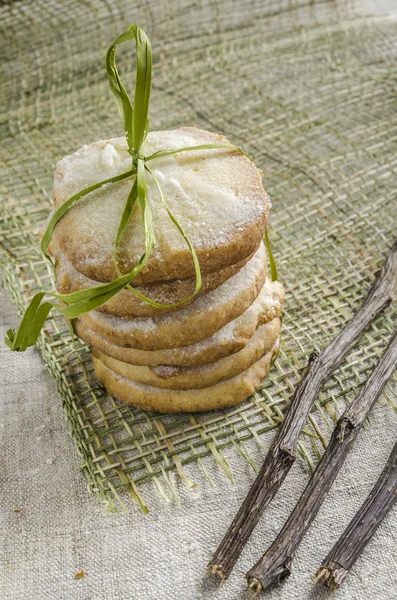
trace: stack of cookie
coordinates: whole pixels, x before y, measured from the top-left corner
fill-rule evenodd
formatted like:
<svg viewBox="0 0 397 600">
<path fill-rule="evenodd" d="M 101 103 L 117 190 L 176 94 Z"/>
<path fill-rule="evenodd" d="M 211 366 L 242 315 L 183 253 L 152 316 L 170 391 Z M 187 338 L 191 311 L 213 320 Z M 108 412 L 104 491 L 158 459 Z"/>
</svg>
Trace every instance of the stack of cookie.
<svg viewBox="0 0 397 600">
<path fill-rule="evenodd" d="M 132 284 L 137 292 L 166 307 L 153 306 L 126 288 L 97 309 L 83 315 L 74 322 L 76 334 L 92 346 L 95 370 L 108 392 L 119 399 L 145 409 L 161 412 L 198 411 L 234 405 L 248 397 L 260 386 L 278 349 L 283 293 L 281 283 L 271 281 L 267 273 L 267 256 L 262 240 L 268 221 L 270 204 L 261 182 L 262 174 L 249 159 L 236 151 L 210 149 L 185 152 L 156 159 L 149 165 L 160 184 L 169 207 L 189 237 L 196 251 L 202 275 L 202 286 L 198 295 L 187 304 L 172 306 L 191 295 L 195 287 L 195 271 L 191 253 L 182 237 L 170 220 L 153 177 L 148 173 L 148 199 L 152 209 L 156 243 L 148 261 Z M 55 229 L 50 248 L 56 264 L 58 292 L 68 293 L 110 281 L 117 276 L 113 254 L 113 245 L 131 184 L 131 179 L 103 186 L 83 199 L 65 214 Z M 56 208 L 78 191 L 92 184 L 127 171 L 132 163 L 124 137 L 85 146 L 59 162 L 55 173 L 54 198 Z M 223 137 L 193 128 L 182 128 L 175 130 L 149 133 L 143 147 L 146 156 L 160 150 L 214 143 L 229 143 Z M 140 210 L 135 206 L 116 254 L 121 273 L 128 273 L 137 263 L 144 251 L 144 235 Z"/>
</svg>

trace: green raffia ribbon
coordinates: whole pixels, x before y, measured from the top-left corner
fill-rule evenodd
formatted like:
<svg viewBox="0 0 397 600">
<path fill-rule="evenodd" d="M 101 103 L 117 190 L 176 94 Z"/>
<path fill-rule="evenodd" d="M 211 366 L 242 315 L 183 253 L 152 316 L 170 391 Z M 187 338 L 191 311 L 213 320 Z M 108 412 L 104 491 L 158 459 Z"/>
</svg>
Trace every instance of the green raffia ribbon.
<svg viewBox="0 0 397 600">
<path fill-rule="evenodd" d="M 264 236 L 264 240 L 268 255 L 270 267 L 272 281 L 277 281 L 278 279 L 278 273 L 276 264 L 271 247 L 270 241 L 268 233 L 268 229 L 266 229 L 265 232 Z"/>
<path fill-rule="evenodd" d="M 12 351 L 23 351 L 35 344 L 49 312 L 54 308 L 70 320 L 96 308 L 110 299 L 126 287 L 142 300 L 155 307 L 172 308 L 190 301 L 201 290 L 201 273 L 198 259 L 194 248 L 183 228 L 168 207 L 160 183 L 148 165 L 150 161 L 182 152 L 212 149 L 222 149 L 236 151 L 246 155 L 240 148 L 229 144 L 207 144 L 184 147 L 172 150 L 161 150 L 147 156 L 143 155 L 141 149 L 149 130 L 149 109 L 152 73 L 152 53 L 150 41 L 143 30 L 134 24 L 118 37 L 108 50 L 106 56 L 106 70 L 110 87 L 123 123 L 129 153 L 132 159 L 131 169 L 119 175 L 89 186 L 72 196 L 55 211 L 50 220 L 41 242 L 41 251 L 52 262 L 48 249 L 56 225 L 66 212 L 81 199 L 106 184 L 111 184 L 129 178 L 134 181 L 128 195 L 113 247 L 113 255 L 117 276 L 113 281 L 105 284 L 66 294 L 59 294 L 52 292 L 39 292 L 34 296 L 25 312 L 17 332 L 11 329 L 7 331 L 5 342 Z M 147 197 L 146 173 L 150 174 L 158 187 L 161 198 L 170 219 L 186 242 L 191 253 L 195 269 L 195 288 L 192 294 L 179 302 L 172 304 L 159 304 L 146 297 L 130 285 L 147 262 L 156 240 L 152 219 L 152 212 Z M 145 250 L 137 264 L 130 272 L 122 275 L 119 269 L 117 258 L 117 251 L 129 218 L 137 202 L 141 210 L 145 242 Z M 136 43 L 136 75 L 133 105 L 121 81 L 116 65 L 116 46 L 133 39 Z M 277 279 L 277 272 L 270 246 L 269 239 L 266 231 L 265 238 L 271 267 L 272 279 Z M 45 296 L 54 297 L 54 301 L 44 300 Z"/>
</svg>

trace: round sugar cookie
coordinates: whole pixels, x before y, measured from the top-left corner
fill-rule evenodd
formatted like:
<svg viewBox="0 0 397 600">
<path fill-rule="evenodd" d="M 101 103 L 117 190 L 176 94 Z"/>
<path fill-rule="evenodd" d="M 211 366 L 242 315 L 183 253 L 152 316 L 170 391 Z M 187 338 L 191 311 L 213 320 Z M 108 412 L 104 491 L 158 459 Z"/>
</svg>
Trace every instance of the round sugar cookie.
<svg viewBox="0 0 397 600">
<path fill-rule="evenodd" d="M 108 356 L 97 350 L 94 350 L 94 355 L 113 371 L 119 375 L 133 381 L 160 388 L 171 389 L 180 389 L 203 388 L 211 386 L 234 377 L 247 369 L 271 349 L 275 343 L 280 330 L 280 319 L 274 319 L 269 327 L 259 328 L 248 342 L 245 347 L 238 352 L 209 364 L 195 367 L 182 367 L 163 365 L 153 367 L 145 366 L 139 366 L 120 361 Z"/>
<path fill-rule="evenodd" d="M 198 389 L 181 390 L 163 389 L 135 382 L 119 375 L 107 367 L 101 360 L 94 356 L 93 358 L 96 375 L 103 384 L 108 393 L 121 400 L 142 409 L 162 413 L 189 412 L 197 412 L 222 408 L 235 405 L 247 398 L 259 388 L 270 367 L 272 358 L 278 351 L 279 343 L 278 339 L 271 350 L 246 370 L 232 378 L 209 387 Z"/>
<path fill-rule="evenodd" d="M 241 315 L 216 332 L 213 336 L 194 344 L 178 348 L 150 351 L 121 347 L 113 344 L 83 325 L 79 319 L 75 319 L 73 323 L 76 334 L 84 341 L 105 354 L 118 360 L 136 365 L 151 366 L 165 365 L 182 366 L 195 366 L 208 364 L 239 351 L 246 345 L 259 327 L 264 340 L 274 326 L 274 320 L 281 316 L 284 294 L 282 285 L 278 282 L 271 282 L 268 278 L 255 302 Z"/>
<path fill-rule="evenodd" d="M 154 316 L 174 312 L 190 304 L 199 297 L 217 288 L 241 269 L 251 257 L 248 257 L 236 264 L 228 266 L 216 272 L 202 275 L 202 285 L 198 294 L 191 300 L 181 306 L 170 308 L 157 308 L 144 301 L 125 288 L 98 308 L 96 310 L 117 316 L 138 317 Z M 172 304 L 183 300 L 193 293 L 195 288 L 195 279 L 161 281 L 139 286 L 133 285 L 136 290 L 153 301 L 163 304 Z M 56 288 L 59 293 L 65 294 L 101 285 L 101 283 L 89 279 L 77 271 L 56 244 L 53 248 L 53 255 L 56 265 Z"/>
<path fill-rule="evenodd" d="M 81 322 L 87 327 L 114 344 L 125 347 L 131 347 L 144 350 L 154 350 L 174 348 L 193 344 L 212 335 L 230 321 L 242 314 L 255 300 L 259 294 L 266 277 L 266 251 L 262 243 L 258 250 L 250 261 L 235 275 L 218 288 L 197 299 L 191 304 L 173 313 L 154 317 L 128 319 L 105 314 L 94 310 L 85 314 L 80 317 Z"/>
<path fill-rule="evenodd" d="M 149 165 L 162 187 L 167 204 L 189 237 L 196 251 L 203 274 L 210 273 L 240 262 L 253 253 L 259 245 L 268 221 L 270 201 L 262 186 L 262 173 L 249 159 L 237 151 L 224 149 L 198 150 L 188 151 L 150 161 Z M 127 197 L 132 185 L 131 178 L 115 183 L 106 185 L 78 201 L 62 218 L 56 226 L 53 237 L 75 269 L 90 279 L 101 282 L 110 281 L 117 276 L 112 256 L 113 245 Z M 85 146 L 58 162 L 55 173 L 53 194 L 56 209 L 81 189 L 130 170 L 132 165 L 125 137 L 95 142 Z M 195 274 L 193 260 L 186 243 L 167 215 L 155 179 L 147 172 L 148 202 L 152 209 L 156 244 L 147 263 L 135 281 L 138 284 L 162 280 L 193 278 Z M 182 128 L 174 130 L 149 132 L 141 151 L 147 156 L 157 151 L 213 143 L 230 144 L 223 136 L 194 128 Z M 141 211 L 137 203 L 132 212 L 118 250 L 119 267 L 122 273 L 129 272 L 138 262 L 144 251 L 144 236 Z"/>
</svg>

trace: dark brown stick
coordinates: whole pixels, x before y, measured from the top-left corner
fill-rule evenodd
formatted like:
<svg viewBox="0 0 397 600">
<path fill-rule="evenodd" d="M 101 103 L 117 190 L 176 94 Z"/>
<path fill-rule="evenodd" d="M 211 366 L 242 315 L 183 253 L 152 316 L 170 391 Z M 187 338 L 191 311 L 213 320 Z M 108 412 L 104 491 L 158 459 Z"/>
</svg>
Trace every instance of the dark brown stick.
<svg viewBox="0 0 397 600">
<path fill-rule="evenodd" d="M 385 517 L 397 501 L 397 443 L 396 443 L 381 475 L 368 497 L 322 564 L 316 575 L 316 581 L 323 581 L 332 592 L 343 583 L 352 567 Z"/>
<path fill-rule="evenodd" d="M 278 536 L 266 552 L 246 576 L 252 590 L 258 593 L 279 582 L 290 574 L 290 569 L 294 554 L 307 530 L 314 519 L 326 495 L 333 483 L 346 457 L 357 434 L 371 409 L 397 365 L 397 329 L 387 349 L 375 369 L 351 404 L 338 421 L 333 432 L 329 445 L 316 469 L 312 475 L 306 488 Z"/>
<path fill-rule="evenodd" d="M 384 265 L 370 289 L 361 307 L 352 319 L 329 345 L 318 355 L 312 355 L 306 372 L 296 389 L 289 408 L 258 475 L 248 494 L 208 566 L 213 573 L 225 579 L 228 577 L 260 517 L 277 492 L 296 458 L 295 453 L 298 439 L 313 403 L 316 399 L 322 386 L 329 378 L 375 316 L 381 312 L 390 302 L 392 298 L 393 288 L 397 278 L 397 240 L 393 246 Z"/>
</svg>

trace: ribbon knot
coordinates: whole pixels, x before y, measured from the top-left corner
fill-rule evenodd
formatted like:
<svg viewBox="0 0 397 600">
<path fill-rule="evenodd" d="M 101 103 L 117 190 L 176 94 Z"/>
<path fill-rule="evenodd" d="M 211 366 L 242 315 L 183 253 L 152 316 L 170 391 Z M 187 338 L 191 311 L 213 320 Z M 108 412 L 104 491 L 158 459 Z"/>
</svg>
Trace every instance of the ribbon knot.
<svg viewBox="0 0 397 600">
<path fill-rule="evenodd" d="M 136 166 L 138 160 L 142 160 L 144 161 L 147 159 L 141 151 L 133 151 L 132 153 L 132 157 L 134 166 Z"/>
</svg>

